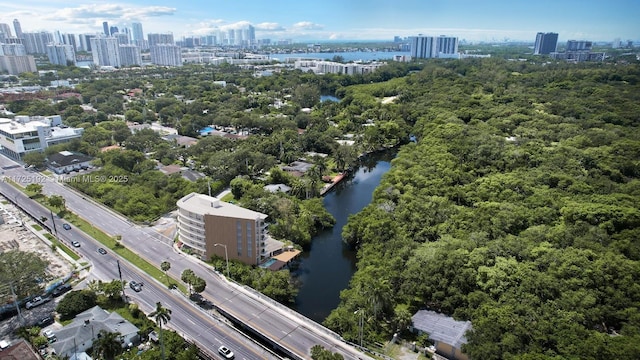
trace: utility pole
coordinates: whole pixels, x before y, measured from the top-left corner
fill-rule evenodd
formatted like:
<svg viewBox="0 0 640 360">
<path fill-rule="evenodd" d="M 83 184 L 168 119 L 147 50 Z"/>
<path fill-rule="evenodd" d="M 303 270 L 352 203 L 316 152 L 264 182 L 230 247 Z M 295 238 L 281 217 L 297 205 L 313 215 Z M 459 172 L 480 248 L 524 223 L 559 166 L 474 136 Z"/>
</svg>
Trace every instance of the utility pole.
<svg viewBox="0 0 640 360">
<path fill-rule="evenodd" d="M 125 303 L 127 303 L 127 299 L 125 293 L 124 283 L 122 279 L 122 275 L 120 266 L 119 261 L 120 260 L 116 260 L 118 269 L 119 277 L 121 284 L 122 294 L 122 298 Z"/>
<path fill-rule="evenodd" d="M 13 283 L 11 283 L 10 286 L 11 292 L 13 297 L 17 312 L 20 323 L 24 326 L 25 324 L 24 318 L 22 316 L 20 311 L 19 300 L 16 295 L 14 290 Z"/>
<path fill-rule="evenodd" d="M 51 209 L 50 212 L 50 213 L 53 225 L 54 233 L 56 238 L 58 238 L 58 236 L 55 220 L 54 215 Z"/>
</svg>

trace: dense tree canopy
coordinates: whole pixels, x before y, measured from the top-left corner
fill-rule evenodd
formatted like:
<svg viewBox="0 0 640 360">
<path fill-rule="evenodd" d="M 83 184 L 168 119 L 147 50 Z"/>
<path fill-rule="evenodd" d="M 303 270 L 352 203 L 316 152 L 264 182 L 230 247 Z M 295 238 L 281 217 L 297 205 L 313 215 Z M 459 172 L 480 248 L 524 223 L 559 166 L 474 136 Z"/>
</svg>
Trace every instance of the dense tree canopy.
<svg viewBox="0 0 640 360">
<path fill-rule="evenodd" d="M 640 71 L 637 65 L 616 66 L 515 63 L 495 59 L 431 62 L 421 71 L 386 84 L 360 85 L 365 92 L 394 86 L 397 91 L 396 105 L 403 107 L 418 142 L 404 145 L 375 193 L 373 202 L 357 215 L 352 216 L 343 231 L 344 241 L 359 248 L 358 270 L 347 289 L 341 294 L 342 304 L 326 319 L 326 324 L 351 339 L 357 339 L 358 319 L 352 312 L 366 308 L 365 335 L 369 340 L 383 339 L 407 324 L 406 317 L 424 306 L 473 323 L 465 351 L 475 359 L 530 358 L 634 359 L 640 357 L 640 261 L 639 224 L 640 132 L 638 128 L 640 109 Z M 353 94 L 352 105 L 362 95 Z"/>
</svg>

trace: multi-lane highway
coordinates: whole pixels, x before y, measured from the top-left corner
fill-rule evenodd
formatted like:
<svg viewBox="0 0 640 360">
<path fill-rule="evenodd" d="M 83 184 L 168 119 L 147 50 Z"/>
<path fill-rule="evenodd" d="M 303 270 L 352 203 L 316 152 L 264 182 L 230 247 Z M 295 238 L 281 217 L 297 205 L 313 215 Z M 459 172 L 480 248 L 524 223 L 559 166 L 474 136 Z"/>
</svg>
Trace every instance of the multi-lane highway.
<svg viewBox="0 0 640 360">
<path fill-rule="evenodd" d="M 338 336 L 320 325 L 261 295 L 252 290 L 228 281 L 203 263 L 174 249 L 172 239 L 165 238 L 152 228 L 138 226 L 58 182 L 28 170 L 9 159 L 0 155 L 0 164 L 4 176 L 25 185 L 31 182 L 42 183 L 46 195 L 56 194 L 65 197 L 67 208 L 110 235 L 121 235 L 123 244 L 157 267 L 163 260 L 171 263 L 170 275 L 179 280 L 182 270 L 191 269 L 208 283 L 202 295 L 210 300 L 223 312 L 237 319 L 247 326 L 290 352 L 291 356 L 303 359 L 310 358 L 311 346 L 318 345 L 343 355 L 345 359 L 362 359 L 369 358 L 365 354 L 343 342 Z M 209 349 L 217 349 L 221 342 L 227 341 L 240 358 L 245 351 L 248 359 L 269 357 L 263 354 L 255 357 L 256 347 L 240 341 L 241 335 L 232 335 L 230 330 L 217 332 L 209 328 L 217 322 L 199 312 L 200 316 L 195 316 L 193 306 L 179 295 L 172 293 L 160 286 L 151 291 L 145 284 L 145 290 L 136 294 L 144 311 L 151 311 L 153 304 L 158 301 L 180 310 L 177 315 L 174 311 L 170 325 L 190 339 Z M 58 233 L 64 241 L 78 240 L 82 243 L 81 250 L 94 265 L 94 272 L 106 278 L 117 278 L 117 268 L 112 254 L 101 255 L 96 252 L 98 245 L 75 229 L 61 230 L 61 220 L 56 219 Z M 0 183 L 0 192 L 11 199 L 16 197 L 20 204 L 31 201 L 7 183 Z M 122 274 L 146 279 L 146 284 L 154 282 L 127 264 Z M 41 208 L 34 216 L 50 216 L 47 209 Z M 214 336 L 201 339 L 209 332 L 216 332 Z M 147 298 L 142 294 L 148 291 L 152 294 Z M 191 315 L 182 315 L 183 310 Z M 80 241 L 76 236 L 84 237 Z M 190 308 L 189 313 L 184 307 Z"/>
<path fill-rule="evenodd" d="M 212 313 L 195 306 L 177 290 L 170 290 L 164 285 L 155 280 L 125 261 L 120 261 L 109 249 L 104 256 L 96 250 L 103 246 L 73 227 L 68 230 L 62 229 L 63 220 L 54 216 L 59 239 L 67 245 L 74 241 L 80 242 L 81 246 L 74 249 L 93 265 L 90 278 L 102 280 L 118 279 L 118 260 L 124 281 L 135 281 L 145 283 L 141 292 L 135 292 L 129 288 L 125 288 L 125 293 L 131 300 L 139 305 L 141 310 L 148 313 L 154 310 L 156 302 L 161 302 L 163 306 L 172 310 L 172 316 L 169 326 L 189 340 L 195 342 L 202 348 L 207 349 L 209 353 L 214 354 L 219 346 L 224 345 L 232 349 L 235 353 L 237 359 L 281 359 L 268 349 L 261 346 L 237 331 L 226 322 L 224 318 L 218 318 Z M 51 222 L 50 212 L 46 209 L 3 182 L 0 186 L 0 191 L 10 200 L 17 203 L 26 212 L 38 219 L 45 217 Z"/>
</svg>

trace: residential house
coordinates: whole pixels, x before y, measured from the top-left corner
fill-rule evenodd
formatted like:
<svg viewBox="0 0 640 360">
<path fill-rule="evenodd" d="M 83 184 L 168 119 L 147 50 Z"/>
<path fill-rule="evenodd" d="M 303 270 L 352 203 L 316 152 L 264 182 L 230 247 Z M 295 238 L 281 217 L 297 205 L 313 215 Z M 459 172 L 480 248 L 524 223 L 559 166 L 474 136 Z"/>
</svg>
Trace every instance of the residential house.
<svg viewBox="0 0 640 360">
<path fill-rule="evenodd" d="M 472 328 L 470 321 L 458 321 L 453 318 L 437 312 L 428 310 L 420 310 L 412 316 L 412 329 L 415 333 L 422 334 L 428 334 L 429 339 L 434 343 L 437 353 L 454 360 L 469 360 L 468 356 L 462 352 L 462 345 L 466 343 L 465 333 Z"/>
<path fill-rule="evenodd" d="M 82 353 L 93 346 L 93 342 L 100 336 L 100 332 L 104 330 L 111 333 L 120 332 L 122 347 L 131 347 L 138 344 L 140 340 L 138 333 L 139 329 L 114 311 L 110 313 L 97 306 L 96 306 L 77 315 L 71 324 L 65 326 L 55 333 L 58 340 L 51 345 L 57 354 L 62 357 L 71 357 L 77 353 Z"/>
<path fill-rule="evenodd" d="M 67 151 L 63 151 L 47 156 L 46 166 L 56 174 L 67 174 L 73 171 L 77 171 L 90 168 L 93 158 L 80 153 Z"/>
</svg>

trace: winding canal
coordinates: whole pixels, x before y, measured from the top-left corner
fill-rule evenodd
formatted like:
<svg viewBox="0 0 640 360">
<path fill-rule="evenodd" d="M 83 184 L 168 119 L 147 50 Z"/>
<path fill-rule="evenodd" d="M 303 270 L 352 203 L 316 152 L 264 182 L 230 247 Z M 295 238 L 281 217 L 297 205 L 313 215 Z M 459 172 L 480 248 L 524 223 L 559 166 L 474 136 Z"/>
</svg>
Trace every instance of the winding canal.
<svg viewBox="0 0 640 360">
<path fill-rule="evenodd" d="M 321 323 L 338 304 L 340 291 L 347 288 L 349 282 L 356 269 L 356 253 L 342 242 L 341 232 L 343 227 L 347 222 L 349 216 L 358 212 L 371 202 L 373 192 L 380 182 L 382 175 L 389 170 L 391 159 L 395 156 L 395 152 L 385 152 L 370 155 L 363 159 L 359 167 L 346 179 L 324 197 L 324 204 L 326 208 L 336 219 L 335 226 L 322 232 L 313 238 L 310 250 L 303 253 L 301 257 L 300 267 L 294 274 L 301 285 L 296 301 L 292 308 L 307 317 Z"/>
</svg>

